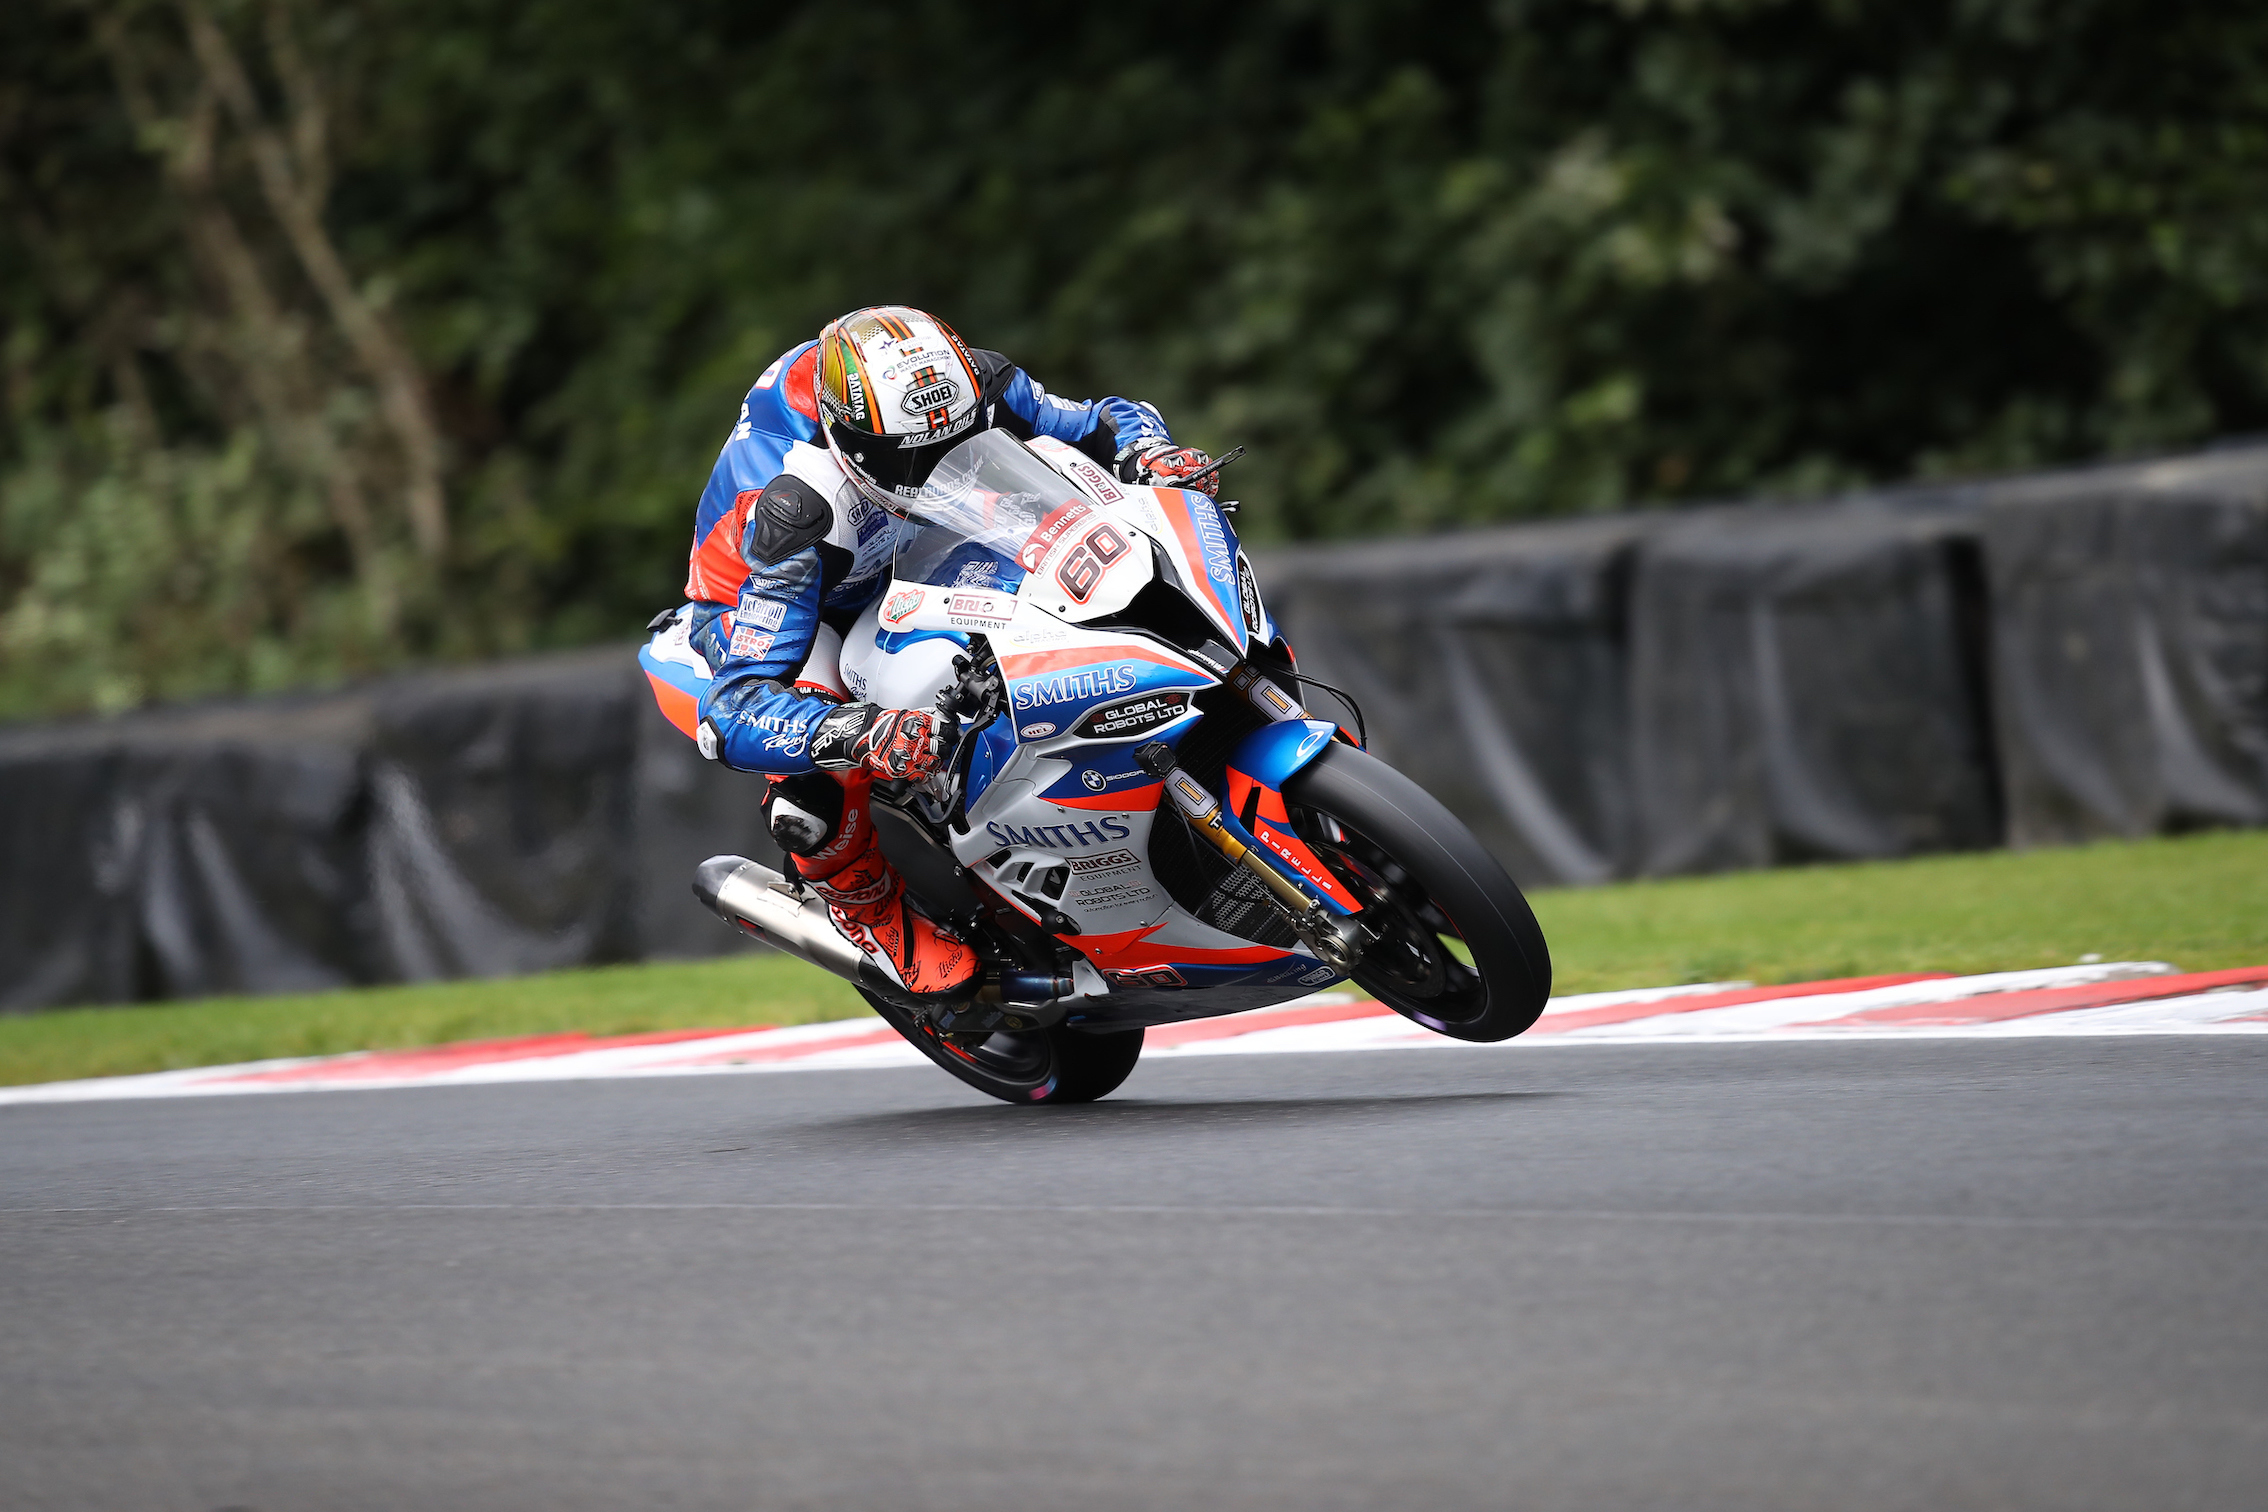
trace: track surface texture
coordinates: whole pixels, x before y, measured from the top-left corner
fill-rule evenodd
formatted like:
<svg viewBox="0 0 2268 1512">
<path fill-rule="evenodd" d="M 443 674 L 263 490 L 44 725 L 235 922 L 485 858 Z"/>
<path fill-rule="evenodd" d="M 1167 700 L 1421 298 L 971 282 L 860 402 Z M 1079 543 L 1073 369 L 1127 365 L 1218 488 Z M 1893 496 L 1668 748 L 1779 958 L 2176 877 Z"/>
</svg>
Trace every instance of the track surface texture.
<svg viewBox="0 0 2268 1512">
<path fill-rule="evenodd" d="M 0 1504 L 15 1509 L 734 1509 L 1694 1509 L 2225 1508 L 2268 1504 L 2268 1045 L 2254 1038 L 1599 1045 L 1546 1053 L 1377 1051 L 1188 1059 L 1143 1066 L 1117 1098 L 1085 1109 L 1020 1109 L 981 1101 L 930 1069 L 568 1083 L 0 1107 Z"/>
</svg>

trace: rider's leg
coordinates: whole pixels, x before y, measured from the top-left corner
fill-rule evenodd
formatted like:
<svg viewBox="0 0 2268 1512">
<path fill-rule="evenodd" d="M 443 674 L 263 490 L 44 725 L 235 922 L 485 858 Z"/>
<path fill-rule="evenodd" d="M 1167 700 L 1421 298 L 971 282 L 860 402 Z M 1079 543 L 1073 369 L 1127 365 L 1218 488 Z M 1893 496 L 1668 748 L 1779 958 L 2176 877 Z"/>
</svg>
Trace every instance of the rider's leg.
<svg viewBox="0 0 2268 1512">
<path fill-rule="evenodd" d="M 980 967 L 975 955 L 959 937 L 915 911 L 907 898 L 904 879 L 883 855 L 868 803 L 873 779 L 861 772 L 838 774 L 815 771 L 774 781 L 767 799 L 767 818 L 774 837 L 794 860 L 795 869 L 821 895 L 841 932 L 913 994 L 951 996 L 963 993 L 975 982 Z"/>
</svg>

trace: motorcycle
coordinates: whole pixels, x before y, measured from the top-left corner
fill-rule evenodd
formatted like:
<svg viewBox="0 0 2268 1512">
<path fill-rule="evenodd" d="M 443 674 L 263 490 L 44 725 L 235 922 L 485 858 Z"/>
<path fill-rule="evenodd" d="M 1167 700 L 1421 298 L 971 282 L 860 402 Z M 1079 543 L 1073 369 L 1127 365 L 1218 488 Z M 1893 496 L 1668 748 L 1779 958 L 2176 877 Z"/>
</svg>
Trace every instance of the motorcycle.
<svg viewBox="0 0 2268 1512">
<path fill-rule="evenodd" d="M 888 848 L 923 911 L 968 940 L 985 964 L 977 991 L 945 1007 L 910 999 L 832 926 L 826 907 L 801 880 L 739 856 L 716 856 L 697 869 L 695 894 L 734 926 L 852 982 L 879 1015 L 930 1060 L 979 1091 L 1015 1103 L 1078 1103 L 1106 1096 L 1134 1070 L 1147 1027 L 1268 1007 L 1348 981 L 1430 1031 L 1483 1044 L 1517 1036 L 1542 1013 L 1552 981 L 1547 945 L 1525 898 L 1500 865 L 1440 802 L 1367 751 L 1358 709 L 1354 731 L 1312 715 L 1292 690 L 1308 685 L 1266 608 L 1225 508 L 1195 489 L 1125 485 L 1070 446 L 988 430 L 960 445 L 935 469 L 896 551 L 889 586 L 845 637 L 842 672 L 855 694 L 889 702 L 907 685 L 934 689 L 948 744 L 938 771 L 918 784 L 877 783 L 873 796 Z"/>
</svg>

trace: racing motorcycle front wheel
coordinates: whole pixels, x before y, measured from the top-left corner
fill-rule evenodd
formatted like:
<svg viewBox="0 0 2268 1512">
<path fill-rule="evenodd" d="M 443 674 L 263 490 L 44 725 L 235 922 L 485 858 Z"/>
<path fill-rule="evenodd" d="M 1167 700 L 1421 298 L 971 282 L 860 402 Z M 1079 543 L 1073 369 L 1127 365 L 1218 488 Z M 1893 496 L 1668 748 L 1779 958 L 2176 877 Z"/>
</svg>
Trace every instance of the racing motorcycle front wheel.
<svg viewBox="0 0 2268 1512">
<path fill-rule="evenodd" d="M 975 1089 L 1008 1103 L 1058 1105 L 1092 1102 L 1115 1090 L 1135 1068 L 1145 1038 L 1141 1028 L 1094 1033 L 1062 1027 L 1018 1033 L 962 1034 L 941 1032 L 908 1012 L 862 990 L 861 995 L 890 1026 L 937 1065 Z"/>
<path fill-rule="evenodd" d="M 1294 829 L 1364 906 L 1360 916 L 1371 938 L 1352 979 L 1381 1002 L 1429 1029 L 1457 1039 L 1482 1043 L 1506 1040 L 1533 1025 L 1550 995 L 1551 965 L 1542 932 L 1519 887 L 1463 824 L 1419 785 L 1360 749 L 1335 742 L 1283 786 Z"/>
</svg>

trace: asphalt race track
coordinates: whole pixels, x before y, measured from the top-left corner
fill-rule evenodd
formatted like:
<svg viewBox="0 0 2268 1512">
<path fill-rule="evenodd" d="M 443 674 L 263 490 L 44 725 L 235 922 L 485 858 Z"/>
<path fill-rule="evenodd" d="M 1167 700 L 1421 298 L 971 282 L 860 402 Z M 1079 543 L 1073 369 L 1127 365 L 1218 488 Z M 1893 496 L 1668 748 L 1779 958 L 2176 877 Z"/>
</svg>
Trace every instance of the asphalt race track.
<svg viewBox="0 0 2268 1512">
<path fill-rule="evenodd" d="M 1114 1100 L 1086 1109 L 1022 1110 L 982 1101 L 926 1068 L 0 1107 L 0 1504 L 12 1509 L 794 1509 L 1127 1508 L 1666 1509 L 2230 1508 L 2268 1505 L 2268 1048 L 2254 1038 L 2163 1038 L 1590 1046 L 1541 1051 L 1226 1056 L 1146 1065 Z"/>
</svg>

